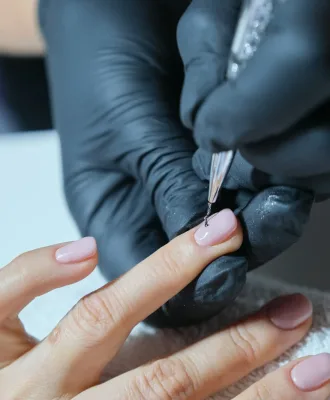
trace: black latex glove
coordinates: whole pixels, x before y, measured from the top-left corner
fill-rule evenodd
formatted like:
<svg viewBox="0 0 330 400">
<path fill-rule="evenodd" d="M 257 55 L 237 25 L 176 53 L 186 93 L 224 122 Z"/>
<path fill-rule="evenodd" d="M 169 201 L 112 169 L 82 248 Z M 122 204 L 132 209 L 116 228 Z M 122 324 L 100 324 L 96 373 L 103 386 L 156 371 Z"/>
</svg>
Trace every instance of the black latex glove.
<svg viewBox="0 0 330 400">
<path fill-rule="evenodd" d="M 71 210 L 83 235 L 93 235 L 97 238 L 100 254 L 100 265 L 105 276 L 111 280 L 128 270 L 180 232 L 200 222 L 205 213 L 207 204 L 207 183 L 198 177 L 192 167 L 192 158 L 196 148 L 191 133 L 182 126 L 179 117 L 179 102 L 183 79 L 182 63 L 176 46 L 176 29 L 178 21 L 187 6 L 187 1 L 122 0 L 41 0 L 41 23 L 47 47 L 49 76 L 55 121 L 61 140 L 66 195 Z M 239 159 L 233 176 L 236 186 L 223 197 L 237 213 L 242 205 L 252 201 L 240 214 L 246 237 L 244 249 L 239 253 L 219 259 L 208 266 L 198 279 L 156 313 L 149 321 L 161 325 L 182 325 L 203 320 L 217 313 L 234 299 L 244 284 L 249 258 L 253 267 L 279 253 L 296 241 L 307 218 L 312 198 L 294 189 L 278 188 L 265 188 L 272 183 L 266 179 L 257 187 L 252 184 L 249 166 L 239 168 Z M 198 174 L 204 175 L 197 164 Z M 236 184 L 241 181 L 244 187 Z"/>
<path fill-rule="evenodd" d="M 193 0 L 181 21 L 178 32 L 179 47 L 186 67 L 186 78 L 182 97 L 181 112 L 185 125 L 194 129 L 196 144 L 212 152 L 227 149 L 240 149 L 243 156 L 253 165 L 262 171 L 282 177 L 282 181 L 315 191 L 318 195 L 326 196 L 330 193 L 330 2 L 326 0 L 275 1 L 274 16 L 258 51 L 235 82 L 225 82 L 224 78 L 227 62 L 227 53 L 232 40 L 229 27 L 235 24 L 242 0 Z"/>
</svg>

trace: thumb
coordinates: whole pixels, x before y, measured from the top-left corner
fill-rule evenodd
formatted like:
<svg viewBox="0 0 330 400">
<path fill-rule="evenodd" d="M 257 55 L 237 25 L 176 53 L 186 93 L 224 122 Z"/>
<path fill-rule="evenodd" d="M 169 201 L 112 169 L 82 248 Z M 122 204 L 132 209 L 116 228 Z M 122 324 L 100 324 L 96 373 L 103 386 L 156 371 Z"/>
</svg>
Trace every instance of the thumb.
<svg viewBox="0 0 330 400">
<path fill-rule="evenodd" d="M 193 128 L 195 116 L 199 106 L 209 93 L 222 83 L 226 76 L 227 64 L 239 14 L 242 0 L 193 0 L 180 21 L 177 30 L 177 38 L 180 54 L 185 67 L 186 72 L 181 101 L 181 117 L 184 124 L 191 129 Z"/>
<path fill-rule="evenodd" d="M 248 260 L 250 270 L 262 265 L 276 257 L 296 243 L 302 235 L 309 218 L 314 199 L 313 194 L 299 189 L 285 186 L 274 186 L 265 189 L 256 194 L 238 215 L 245 230 L 243 250 Z"/>
</svg>

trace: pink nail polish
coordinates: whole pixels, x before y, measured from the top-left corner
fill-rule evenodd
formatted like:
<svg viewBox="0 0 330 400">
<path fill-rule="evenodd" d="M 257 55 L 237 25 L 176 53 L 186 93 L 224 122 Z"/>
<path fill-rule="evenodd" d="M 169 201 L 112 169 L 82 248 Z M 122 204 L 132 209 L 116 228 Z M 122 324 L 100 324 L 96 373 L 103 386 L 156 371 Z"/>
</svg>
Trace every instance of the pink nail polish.
<svg viewBox="0 0 330 400">
<path fill-rule="evenodd" d="M 55 254 L 56 260 L 60 263 L 66 264 L 73 263 L 78 263 L 86 260 L 94 256 L 97 250 L 96 242 L 93 237 L 86 237 L 79 240 L 66 245 L 63 247 L 58 249 Z"/>
<path fill-rule="evenodd" d="M 324 353 L 309 358 L 296 365 L 291 372 L 291 377 L 294 383 L 297 388 L 303 391 L 312 391 L 318 389 L 330 380 L 330 354 Z"/>
<path fill-rule="evenodd" d="M 313 306 L 309 299 L 301 294 L 294 294 L 290 295 L 282 296 L 276 299 L 269 303 L 267 307 L 268 316 L 274 325 L 281 329 L 286 330 L 294 329 L 303 323 L 312 316 L 313 310 Z"/>
<path fill-rule="evenodd" d="M 228 209 L 224 209 L 210 218 L 208 222 L 208 226 L 203 222 L 195 233 L 195 239 L 197 243 L 201 246 L 212 246 L 223 242 L 236 230 L 237 226 L 237 220 L 233 212 Z"/>
</svg>

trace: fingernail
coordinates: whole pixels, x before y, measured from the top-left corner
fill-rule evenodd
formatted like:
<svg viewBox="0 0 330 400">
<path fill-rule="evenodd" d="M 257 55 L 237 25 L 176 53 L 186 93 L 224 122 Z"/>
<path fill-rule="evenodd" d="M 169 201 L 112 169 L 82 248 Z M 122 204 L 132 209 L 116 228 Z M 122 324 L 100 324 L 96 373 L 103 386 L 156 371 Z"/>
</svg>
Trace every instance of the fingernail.
<svg viewBox="0 0 330 400">
<path fill-rule="evenodd" d="M 293 294 L 291 295 L 282 296 L 272 301 L 267 307 L 268 314 L 269 318 L 275 326 L 281 329 L 288 330 L 293 329 L 297 327 L 303 323 L 312 316 L 313 310 L 312 304 L 309 299 L 301 294 Z"/>
<path fill-rule="evenodd" d="M 96 254 L 97 248 L 95 239 L 92 237 L 86 237 L 79 240 L 66 245 L 63 247 L 58 249 L 55 254 L 56 260 L 60 263 L 66 264 L 71 263 L 76 263 L 81 262 L 90 258 Z"/>
<path fill-rule="evenodd" d="M 309 358 L 296 365 L 291 372 L 291 376 L 292 380 L 298 389 L 305 391 L 312 391 L 317 389 L 322 386 L 330 380 L 330 354 L 324 353 Z"/>
<path fill-rule="evenodd" d="M 208 226 L 205 226 L 204 221 L 195 233 L 195 239 L 197 243 L 201 246 L 211 246 L 222 243 L 224 241 L 234 232 L 237 227 L 237 220 L 233 212 L 228 209 L 224 209 L 210 218 L 208 222 Z"/>
</svg>

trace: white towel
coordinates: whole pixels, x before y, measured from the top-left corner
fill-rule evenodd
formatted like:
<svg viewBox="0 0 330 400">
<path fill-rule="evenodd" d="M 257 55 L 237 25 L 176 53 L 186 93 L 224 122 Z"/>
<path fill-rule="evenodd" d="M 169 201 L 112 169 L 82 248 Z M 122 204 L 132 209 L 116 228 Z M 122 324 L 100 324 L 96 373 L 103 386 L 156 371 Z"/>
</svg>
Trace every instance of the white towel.
<svg viewBox="0 0 330 400">
<path fill-rule="evenodd" d="M 105 379 L 109 379 L 114 376 L 138 366 L 150 360 L 172 353 L 217 330 L 223 324 L 241 317 L 258 309 L 268 301 L 281 294 L 290 293 L 304 293 L 314 303 L 314 320 L 312 328 L 306 337 L 294 347 L 289 350 L 278 359 L 259 369 L 223 392 L 210 398 L 214 400 L 227 400 L 232 399 L 266 374 L 294 359 L 308 355 L 312 355 L 324 352 L 330 352 L 330 293 L 323 293 L 319 291 L 294 286 L 281 282 L 253 276 L 249 280 L 243 292 L 232 307 L 228 308 L 223 314 L 200 326 L 177 330 L 156 330 L 141 324 L 134 329 L 123 348 L 114 361 L 110 364 L 105 373 Z"/>
</svg>

